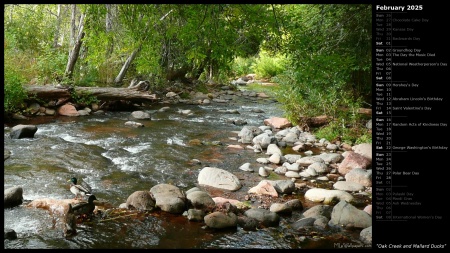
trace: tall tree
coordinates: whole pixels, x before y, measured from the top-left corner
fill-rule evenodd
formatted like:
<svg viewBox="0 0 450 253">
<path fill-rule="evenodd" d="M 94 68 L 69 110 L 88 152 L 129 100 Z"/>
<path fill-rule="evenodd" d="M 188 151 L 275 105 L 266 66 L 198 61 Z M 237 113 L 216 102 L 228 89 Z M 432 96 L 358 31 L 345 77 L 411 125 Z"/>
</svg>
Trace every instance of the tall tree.
<svg viewBox="0 0 450 253">
<path fill-rule="evenodd" d="M 121 84 L 125 75 L 129 68 L 131 64 L 141 50 L 143 45 L 146 41 L 149 35 L 150 35 L 150 31 L 149 30 L 156 26 L 158 21 L 157 21 L 152 25 L 150 25 L 151 19 L 147 19 L 147 23 L 146 21 L 142 31 L 141 32 L 145 35 L 141 38 L 139 38 L 136 48 L 133 51 L 128 57 L 114 81 L 117 84 Z M 164 20 L 172 11 L 173 10 L 170 10 L 162 16 L 159 20 L 160 21 Z M 140 13 L 139 18 L 141 20 L 144 14 Z"/>
<path fill-rule="evenodd" d="M 78 30 L 78 33 L 74 40 L 73 45 L 69 53 L 69 56 L 68 61 L 64 75 L 65 77 L 70 79 L 73 77 L 73 73 L 76 62 L 77 62 L 80 51 L 82 44 L 82 40 L 85 34 L 83 30 L 84 26 L 84 22 L 85 14 L 81 13 L 77 29 L 74 29 L 75 25 L 76 13 L 76 5 L 73 5 L 72 10 L 72 27 L 71 32 L 72 30 L 73 36 Z"/>
</svg>

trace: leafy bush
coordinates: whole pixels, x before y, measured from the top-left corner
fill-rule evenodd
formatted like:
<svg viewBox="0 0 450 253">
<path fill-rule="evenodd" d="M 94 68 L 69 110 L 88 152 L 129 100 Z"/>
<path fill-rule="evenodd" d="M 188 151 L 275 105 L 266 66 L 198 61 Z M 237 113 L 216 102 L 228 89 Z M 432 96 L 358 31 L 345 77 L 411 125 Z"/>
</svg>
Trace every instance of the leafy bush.
<svg viewBox="0 0 450 253">
<path fill-rule="evenodd" d="M 49 48 L 38 57 L 37 60 L 36 68 L 38 72 L 39 81 L 44 84 L 44 82 L 59 82 L 56 80 L 63 77 L 68 58 L 67 54 L 63 52 Z"/>
<path fill-rule="evenodd" d="M 78 93 L 74 91 L 72 91 L 71 94 L 72 100 L 73 98 L 75 102 L 84 105 L 89 105 L 94 103 L 98 103 L 99 101 L 97 98 L 88 92 L 80 92 Z"/>
<path fill-rule="evenodd" d="M 18 111 L 22 108 L 24 104 L 24 100 L 27 98 L 27 94 L 24 90 L 22 86 L 25 80 L 11 65 L 5 64 L 4 83 L 4 111 L 7 113 L 13 113 Z"/>
<path fill-rule="evenodd" d="M 280 74 L 286 70 L 286 66 L 288 62 L 287 58 L 279 54 L 273 56 L 269 55 L 266 51 L 262 50 L 259 54 L 259 56 L 251 66 L 251 70 L 260 78 L 271 78 L 276 76 Z"/>
<path fill-rule="evenodd" d="M 239 77 L 253 72 L 252 65 L 254 65 L 256 60 L 256 58 L 254 57 L 245 58 L 241 57 L 237 57 L 233 60 L 232 67 L 231 65 L 232 72 L 235 77 Z"/>
</svg>

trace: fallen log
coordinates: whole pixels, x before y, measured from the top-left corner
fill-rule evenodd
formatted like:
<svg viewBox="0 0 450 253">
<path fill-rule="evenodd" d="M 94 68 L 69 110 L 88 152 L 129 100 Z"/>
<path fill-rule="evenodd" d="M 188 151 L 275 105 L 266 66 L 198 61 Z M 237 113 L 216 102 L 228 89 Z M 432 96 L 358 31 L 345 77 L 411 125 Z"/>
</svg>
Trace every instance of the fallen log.
<svg viewBox="0 0 450 253">
<path fill-rule="evenodd" d="M 78 95 L 86 95 L 93 96 L 102 101 L 107 101 L 124 100 L 136 102 L 150 102 L 158 100 L 155 94 L 151 94 L 147 91 L 140 91 L 135 89 L 127 88 L 101 87 L 73 87 L 67 88 L 50 85 L 24 85 L 23 88 L 27 92 L 29 97 L 35 97 L 41 99 L 53 99 L 68 98 L 72 97 L 73 92 Z"/>
</svg>

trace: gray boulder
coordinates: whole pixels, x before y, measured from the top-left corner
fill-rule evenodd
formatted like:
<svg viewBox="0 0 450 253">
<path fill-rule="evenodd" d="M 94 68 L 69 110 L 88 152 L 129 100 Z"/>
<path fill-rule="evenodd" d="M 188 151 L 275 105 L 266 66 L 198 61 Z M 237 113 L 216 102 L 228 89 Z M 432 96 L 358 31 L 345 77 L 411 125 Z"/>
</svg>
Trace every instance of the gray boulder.
<svg viewBox="0 0 450 253">
<path fill-rule="evenodd" d="M 149 191 L 137 191 L 133 193 L 127 198 L 126 205 L 128 209 L 135 208 L 136 210 L 145 211 L 152 211 L 155 207 L 155 202 L 151 195 Z"/>
<path fill-rule="evenodd" d="M 237 227 L 238 222 L 238 218 L 235 214 L 231 212 L 226 214 L 222 212 L 214 212 L 210 214 L 209 214 L 204 217 L 204 221 L 207 226 L 211 228 L 218 229 L 222 229 L 226 228 Z"/>
<path fill-rule="evenodd" d="M 181 190 L 177 187 L 173 185 L 167 184 L 159 184 L 152 187 L 150 190 L 154 197 L 156 202 L 155 206 L 160 208 L 163 211 L 176 214 L 179 214 L 184 212 L 186 208 L 186 199 L 184 195 Z"/>
<path fill-rule="evenodd" d="M 275 227 L 279 225 L 280 219 L 279 215 L 275 213 L 265 209 L 256 208 L 252 208 L 244 212 L 245 217 L 246 216 L 255 219 L 261 224 L 266 227 Z"/>
<path fill-rule="evenodd" d="M 332 225 L 336 225 L 343 226 L 349 228 L 366 228 L 372 226 L 372 217 L 364 211 L 358 209 L 346 201 L 343 200 L 336 204 L 333 208 L 330 221 L 329 223 Z"/>
<path fill-rule="evenodd" d="M 34 138 L 34 136 L 38 129 L 35 125 L 24 125 L 20 124 L 13 127 L 10 132 L 10 137 L 13 139 L 30 138 Z"/>
<path fill-rule="evenodd" d="M 16 186 L 18 187 L 13 187 L 9 188 L 4 191 L 4 208 L 9 208 L 21 205 L 23 201 L 23 191 L 22 187 L 20 187 Z"/>
<path fill-rule="evenodd" d="M 235 191 L 241 188 L 242 186 L 239 179 L 233 174 L 225 170 L 214 167 L 204 167 L 200 172 L 198 176 L 198 182 L 200 185 L 204 185 L 213 187 L 226 190 Z"/>
</svg>

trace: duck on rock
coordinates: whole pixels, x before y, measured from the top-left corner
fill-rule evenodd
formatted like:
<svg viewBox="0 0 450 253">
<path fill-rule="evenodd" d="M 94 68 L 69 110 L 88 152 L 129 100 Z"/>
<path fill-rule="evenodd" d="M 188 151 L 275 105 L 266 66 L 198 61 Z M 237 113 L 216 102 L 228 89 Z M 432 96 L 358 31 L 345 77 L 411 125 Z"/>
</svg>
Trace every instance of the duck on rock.
<svg viewBox="0 0 450 253">
<path fill-rule="evenodd" d="M 77 204 L 75 204 L 72 208 L 73 212 L 76 216 L 80 216 L 85 217 L 91 214 L 92 214 L 95 209 L 94 199 L 95 200 L 97 200 L 95 196 L 96 195 L 90 195 L 88 199 L 88 202 L 81 202 Z"/>
<path fill-rule="evenodd" d="M 76 217 L 74 213 L 74 211 L 71 204 L 69 202 L 68 206 L 69 205 L 68 211 L 65 213 L 63 222 L 63 229 L 64 235 L 66 238 L 72 236 L 76 234 Z"/>
<path fill-rule="evenodd" d="M 74 195 L 75 193 L 75 198 L 73 199 L 78 199 L 78 196 L 80 196 L 83 198 L 84 196 L 88 196 L 92 195 L 92 190 L 90 186 L 86 183 L 84 181 L 80 184 L 77 184 L 77 178 L 73 177 L 67 182 L 70 182 L 70 190 Z"/>
</svg>

